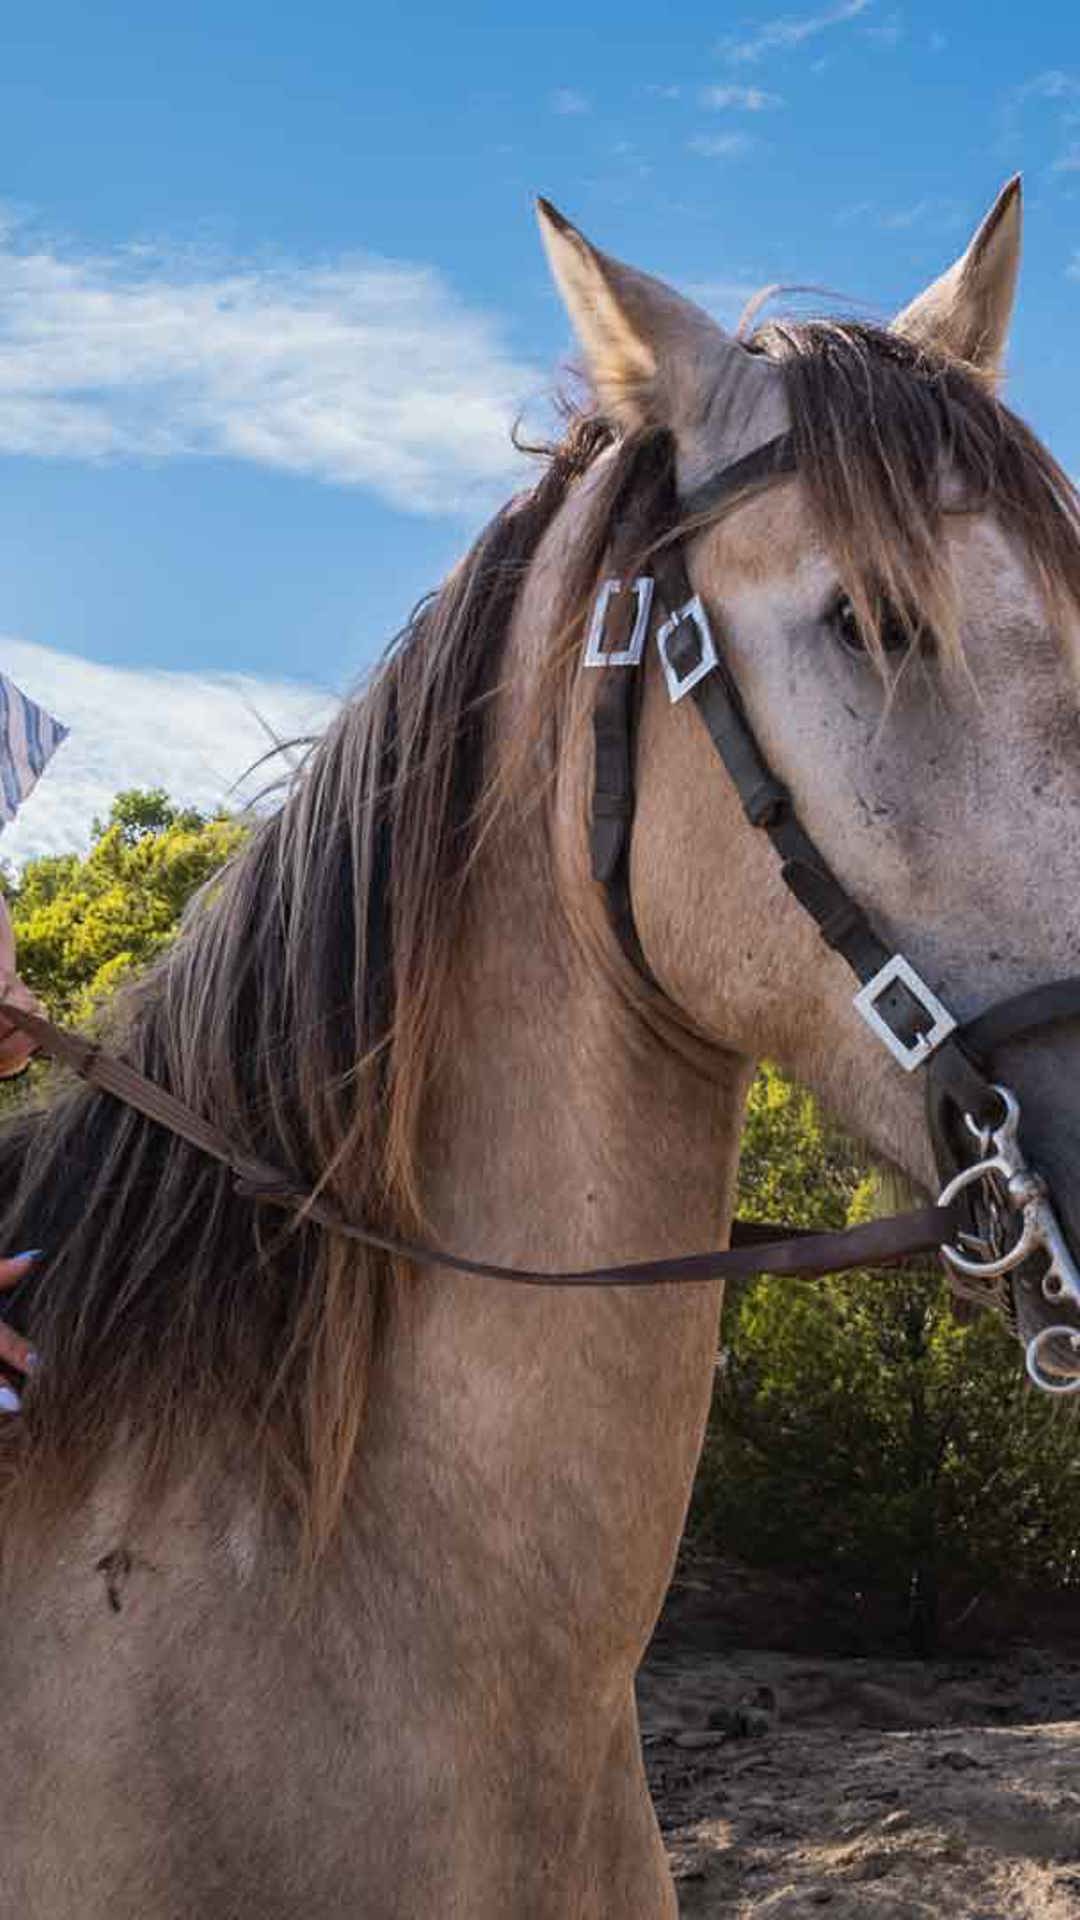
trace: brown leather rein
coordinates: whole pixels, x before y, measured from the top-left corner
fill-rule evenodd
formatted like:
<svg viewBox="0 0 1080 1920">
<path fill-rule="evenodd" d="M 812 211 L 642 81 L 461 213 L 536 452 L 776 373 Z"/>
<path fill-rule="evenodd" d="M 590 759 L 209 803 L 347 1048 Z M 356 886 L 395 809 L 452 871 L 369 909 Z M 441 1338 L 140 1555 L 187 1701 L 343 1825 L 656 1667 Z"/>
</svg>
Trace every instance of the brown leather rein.
<svg viewBox="0 0 1080 1920">
<path fill-rule="evenodd" d="M 122 1102 L 229 1168 L 239 1195 L 285 1210 L 299 1226 L 310 1224 L 411 1263 L 509 1283 L 545 1287 L 647 1286 L 749 1277 L 766 1273 L 809 1278 L 871 1266 L 881 1266 L 937 1251 L 957 1231 L 957 1206 L 931 1206 L 839 1231 L 815 1232 L 740 1221 L 733 1223 L 730 1248 L 648 1261 L 579 1270 L 544 1271 L 480 1261 L 399 1237 L 342 1216 L 315 1191 L 305 1191 L 285 1172 L 237 1148 L 226 1132 L 204 1118 L 171 1093 L 85 1037 L 6 1001 L 0 1001 L 0 1016 L 28 1035 L 39 1050 L 70 1070 L 91 1087 Z"/>
</svg>

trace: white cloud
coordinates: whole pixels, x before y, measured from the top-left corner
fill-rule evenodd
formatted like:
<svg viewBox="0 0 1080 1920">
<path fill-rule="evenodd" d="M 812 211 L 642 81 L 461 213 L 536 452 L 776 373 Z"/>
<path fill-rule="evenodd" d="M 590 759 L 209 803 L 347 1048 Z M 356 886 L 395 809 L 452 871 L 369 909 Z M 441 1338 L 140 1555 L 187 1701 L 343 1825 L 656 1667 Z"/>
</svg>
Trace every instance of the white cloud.
<svg viewBox="0 0 1080 1920">
<path fill-rule="evenodd" d="M 780 94 L 755 87 L 729 85 L 709 87 L 702 91 L 701 101 L 704 106 L 719 109 L 739 109 L 751 112 L 758 112 L 779 107 L 784 103 Z"/>
<path fill-rule="evenodd" d="M 764 23 L 750 38 L 743 40 L 728 36 L 720 44 L 720 52 L 730 61 L 737 64 L 753 63 L 770 53 L 794 48 L 834 26 L 842 24 L 863 14 L 871 6 L 872 0 L 840 0 L 838 4 L 816 14 L 807 16 L 783 16 Z"/>
<path fill-rule="evenodd" d="M 688 149 L 697 155 L 709 158 L 725 158 L 741 156 L 754 145 L 749 136 L 739 131 L 715 135 L 699 135 L 692 138 L 687 142 Z"/>
<path fill-rule="evenodd" d="M 369 489 L 398 507 L 421 512 L 475 512 L 503 491 L 521 468 L 507 441 L 509 427 L 541 377 L 509 351 L 495 318 L 469 307 L 432 267 L 359 255 L 322 262 L 229 260 L 134 247 L 95 255 L 41 244 L 19 227 L 0 233 L 0 452 L 81 460 L 225 457 Z"/>
<path fill-rule="evenodd" d="M 177 802 L 209 809 L 220 804 L 234 808 L 256 795 L 275 772 L 262 768 L 236 793 L 234 786 L 269 746 L 267 727 L 280 739 L 295 738 L 324 728 L 338 703 L 332 695 L 314 686 L 248 677 L 153 671 L 102 665 L 26 641 L 0 639 L 0 666 L 21 688 L 72 729 L 12 825 L 0 835 L 0 858 L 19 862 L 34 855 L 85 849 L 93 817 L 106 814 L 115 792 L 130 786 L 163 786 Z"/>
<path fill-rule="evenodd" d="M 575 116 L 587 114 L 591 109 L 591 104 L 587 96 L 576 90 L 569 88 L 558 88 L 549 97 L 549 105 L 554 113 L 564 116 Z"/>
</svg>

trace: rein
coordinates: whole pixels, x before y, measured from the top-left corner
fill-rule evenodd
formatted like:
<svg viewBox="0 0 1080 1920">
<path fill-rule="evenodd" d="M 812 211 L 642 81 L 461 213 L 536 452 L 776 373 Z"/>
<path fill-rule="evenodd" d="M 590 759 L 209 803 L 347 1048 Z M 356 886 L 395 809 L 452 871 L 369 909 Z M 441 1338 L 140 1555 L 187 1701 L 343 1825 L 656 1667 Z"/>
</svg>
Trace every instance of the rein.
<svg viewBox="0 0 1080 1920">
<path fill-rule="evenodd" d="M 239 1195 L 283 1209 L 300 1225 L 313 1224 L 353 1241 L 416 1264 L 437 1265 L 462 1274 L 524 1285 L 568 1288 L 603 1285 L 648 1286 L 754 1276 L 766 1272 L 812 1278 L 871 1264 L 880 1265 L 934 1251 L 956 1226 L 959 1210 L 952 1205 L 930 1207 L 889 1219 L 873 1221 L 848 1230 L 817 1233 L 736 1221 L 730 1248 L 685 1256 L 581 1270 L 544 1271 L 479 1261 L 385 1233 L 341 1215 L 314 1191 L 303 1191 L 284 1171 L 237 1149 L 229 1136 L 165 1089 L 82 1036 L 11 1003 L 0 1000 L 0 1015 L 33 1039 L 38 1049 L 64 1065 L 90 1086 L 127 1104 L 230 1169 Z"/>
</svg>

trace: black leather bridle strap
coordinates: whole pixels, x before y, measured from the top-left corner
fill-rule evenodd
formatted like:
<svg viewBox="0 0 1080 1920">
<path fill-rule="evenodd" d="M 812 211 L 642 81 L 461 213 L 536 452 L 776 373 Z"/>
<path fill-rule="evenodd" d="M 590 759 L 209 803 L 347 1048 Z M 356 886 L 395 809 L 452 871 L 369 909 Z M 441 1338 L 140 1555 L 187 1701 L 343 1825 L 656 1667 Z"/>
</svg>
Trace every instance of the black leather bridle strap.
<svg viewBox="0 0 1080 1920">
<path fill-rule="evenodd" d="M 862 986 L 874 979 L 893 956 L 860 906 L 833 873 L 795 813 L 789 792 L 773 773 L 759 747 L 724 652 L 722 635 L 710 630 L 716 661 L 687 691 L 738 794 L 748 822 L 766 832 L 780 860 L 782 879 L 829 947 L 840 954 Z M 641 683 L 641 672 L 606 672 L 597 699 L 597 765 L 620 767 L 618 861 L 609 867 L 596 857 L 608 801 L 600 795 L 600 811 L 594 810 L 594 873 L 607 887 L 612 924 L 628 958 L 651 980 L 635 928 L 629 885 L 629 845 L 632 820 L 636 703 L 626 683 Z M 985 1123 L 1000 1106 L 975 1062 L 1014 1033 L 1051 1020 L 1080 1017 L 1080 982 L 1062 982 L 1007 1003 L 937 1049 L 936 1087 Z M 673 500 L 672 515 L 713 514 L 754 487 L 772 484 L 798 470 L 794 436 L 786 433 Z M 689 607 L 694 598 L 681 543 L 671 542 L 656 553 L 652 570 L 660 607 L 652 625 Z M 901 981 L 893 981 L 874 1000 L 878 1013 L 904 1045 L 911 1046 L 932 1027 L 932 1015 Z M 664 652 L 680 681 L 689 679 L 702 658 L 703 633 L 692 617 L 685 617 L 665 639 Z"/>
<path fill-rule="evenodd" d="M 788 432 L 770 441 L 722 469 L 699 485 L 680 491 L 678 505 L 683 516 L 713 513 L 736 496 L 757 486 L 765 486 L 796 473 L 798 464 L 794 435 Z"/>
<path fill-rule="evenodd" d="M 1003 1000 L 961 1027 L 940 1047 L 927 1064 L 927 1113 L 938 1169 L 944 1177 L 957 1171 L 971 1142 L 964 1139 L 964 1116 L 969 1116 L 980 1126 L 991 1127 L 1001 1119 L 1001 1103 L 988 1076 L 994 1055 L 1011 1042 L 1028 1039 L 1050 1026 L 1069 1021 L 1080 1022 L 1080 978 L 1073 976 L 1053 981 Z"/>
<path fill-rule="evenodd" d="M 788 791 L 772 772 L 762 754 L 724 654 L 722 639 L 713 630 L 716 664 L 688 689 L 700 718 L 738 794 L 749 823 L 766 832 L 780 859 L 782 878 L 804 912 L 814 921 L 823 940 L 843 957 L 861 985 L 875 978 L 892 954 L 874 930 L 866 914 L 832 872 L 794 812 Z M 910 1046 L 932 1023 L 926 1009 L 899 981 L 884 989 L 876 1004 L 884 1020 Z M 692 589 L 681 549 L 673 544 L 658 555 L 654 570 L 658 595 L 669 618 L 692 601 Z M 686 617 L 666 639 L 665 654 L 681 680 L 689 678 L 702 656 L 702 633 L 692 617 Z"/>
<path fill-rule="evenodd" d="M 635 796 L 633 757 L 637 734 L 637 710 L 640 703 L 642 675 L 613 670 L 603 673 L 593 707 L 594 783 L 590 836 L 592 874 L 605 887 L 610 918 L 619 943 L 638 972 L 655 985 L 637 935 L 630 890 L 629 855 Z"/>
<path fill-rule="evenodd" d="M 789 793 L 767 764 L 747 715 L 719 633 L 693 589 L 676 527 L 699 516 L 710 517 L 747 492 L 797 471 L 796 445 L 790 433 L 768 444 L 676 498 L 673 483 L 667 514 L 668 538 L 654 552 L 652 571 L 656 602 L 651 623 L 672 702 L 690 698 L 752 824 L 766 832 L 779 858 L 783 880 L 824 941 L 844 959 L 864 991 L 854 997 L 856 1006 L 905 1067 L 920 1066 L 925 1074 L 928 1120 L 939 1172 L 944 1182 L 970 1161 L 973 1143 L 968 1122 L 988 1136 L 1002 1123 L 1006 1108 L 990 1074 L 991 1058 L 1004 1045 L 1060 1021 L 1080 1021 L 1080 978 L 1069 978 L 1020 994 L 950 1032 L 948 1011 L 903 957 L 880 938 L 862 908 L 833 873 L 798 818 Z M 626 659 L 603 677 L 618 686 L 599 688 L 598 706 L 613 736 L 605 750 L 620 764 L 620 833 L 617 871 L 598 861 L 594 869 L 607 890 L 611 922 L 624 951 L 639 971 L 648 972 L 635 929 L 629 883 L 636 706 L 625 684 L 644 680 Z M 971 1226 L 977 1199 L 972 1189 L 959 1209 Z M 602 836 L 603 821 L 594 814 L 594 850 Z M 780 1270 L 770 1249 L 770 1270 Z"/>
</svg>

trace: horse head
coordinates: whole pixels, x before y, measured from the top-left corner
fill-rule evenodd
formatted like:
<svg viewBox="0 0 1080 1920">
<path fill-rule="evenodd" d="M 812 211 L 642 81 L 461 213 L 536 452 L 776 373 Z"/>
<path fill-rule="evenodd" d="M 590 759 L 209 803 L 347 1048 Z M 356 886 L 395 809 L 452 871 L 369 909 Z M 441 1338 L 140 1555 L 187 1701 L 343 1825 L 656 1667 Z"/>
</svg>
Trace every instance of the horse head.
<svg viewBox="0 0 1080 1920">
<path fill-rule="evenodd" d="M 1067 476 L 997 394 L 1019 263 L 1022 202 L 1011 182 L 959 260 L 885 328 L 842 322 L 767 325 L 737 340 L 675 291 L 605 256 L 543 203 L 542 233 L 603 410 L 626 432 L 668 435 L 683 521 L 661 535 L 677 541 L 756 746 L 817 855 L 907 972 L 878 982 L 943 1018 L 920 1059 L 854 1011 L 850 966 L 828 946 L 732 780 L 725 778 L 708 729 L 650 648 L 642 687 L 628 888 L 642 960 L 664 995 L 719 1046 L 752 1058 L 769 1056 L 815 1090 L 844 1123 L 921 1187 L 935 1191 L 961 1163 L 987 1157 L 1005 1113 L 938 1112 L 925 1095 L 937 1041 L 999 1002 L 1069 973 L 1080 936 L 1080 737 L 1076 677 L 1080 619 L 1080 508 Z M 1063 1022 L 1006 1035 L 987 1070 L 1016 1094 L 1025 1151 L 1049 1183 L 1070 1245 L 1080 1248 L 1080 1026 Z M 1014 1269 L 1004 1299 L 1025 1338 L 1079 1316 L 1062 1308 L 1060 1277 L 1034 1258 Z M 763 480 L 754 458 L 786 435 L 792 456 Z M 1080 1371 L 1069 1339 L 1051 1343 L 1058 1375 Z M 993 1211 L 1008 1169 L 982 1195 Z M 991 1231 L 981 1210 L 972 1240 Z"/>
</svg>

